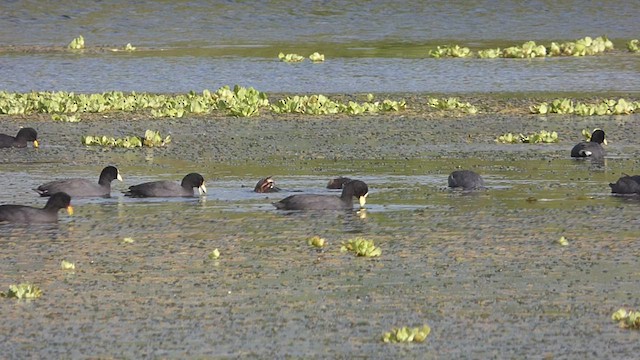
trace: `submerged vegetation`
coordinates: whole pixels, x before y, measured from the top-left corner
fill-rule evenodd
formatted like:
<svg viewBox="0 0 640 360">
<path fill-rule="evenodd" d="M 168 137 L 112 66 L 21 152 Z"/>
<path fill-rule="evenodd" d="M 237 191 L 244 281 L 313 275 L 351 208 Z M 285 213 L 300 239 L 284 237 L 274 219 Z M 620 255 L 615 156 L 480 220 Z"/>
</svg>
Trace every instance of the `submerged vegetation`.
<svg viewBox="0 0 640 360">
<path fill-rule="evenodd" d="M 37 286 L 33 284 L 29 283 L 21 283 L 17 285 L 10 285 L 9 289 L 6 293 L 0 292 L 0 296 L 9 298 L 26 299 L 34 299 L 40 297 L 42 294 L 42 290 Z"/>
<path fill-rule="evenodd" d="M 399 343 L 420 342 L 424 342 L 430 333 L 432 329 L 427 325 L 420 327 L 414 327 L 410 328 L 405 326 L 406 327 L 396 328 L 392 329 L 392 331 L 384 333 L 382 337 L 383 342 L 388 343 Z"/>
</svg>

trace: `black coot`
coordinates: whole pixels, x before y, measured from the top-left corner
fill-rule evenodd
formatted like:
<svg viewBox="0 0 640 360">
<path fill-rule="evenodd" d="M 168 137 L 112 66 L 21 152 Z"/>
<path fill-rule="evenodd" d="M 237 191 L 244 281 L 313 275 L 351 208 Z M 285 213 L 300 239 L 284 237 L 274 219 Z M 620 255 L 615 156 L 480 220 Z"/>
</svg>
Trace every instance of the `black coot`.
<svg viewBox="0 0 640 360">
<path fill-rule="evenodd" d="M 344 185 L 341 196 L 327 195 L 301 194 L 293 195 L 272 204 L 278 209 L 285 210 L 336 210 L 353 209 L 353 197 L 359 198 L 360 207 L 364 207 L 368 193 L 368 185 L 362 181 L 356 180 L 352 180 Z"/>
<path fill-rule="evenodd" d="M 5 134 L 0 134 L 0 148 L 7 148 L 12 147 L 23 148 L 27 146 L 28 142 L 33 142 L 34 149 L 39 146 L 37 139 L 37 133 L 35 129 L 31 128 L 21 128 L 15 137 Z"/>
<path fill-rule="evenodd" d="M 603 143 L 605 143 L 605 133 L 603 130 L 597 129 L 592 134 L 590 141 L 586 142 L 581 142 L 577 144 L 572 148 L 571 153 L 571 157 L 582 157 L 603 158 L 605 154 L 604 148 L 602 146 Z"/>
<path fill-rule="evenodd" d="M 59 192 L 64 192 L 73 197 L 110 197 L 111 189 L 111 181 L 116 180 L 123 181 L 117 168 L 113 166 L 107 166 L 102 170 L 97 183 L 86 179 L 81 179 L 77 178 L 52 181 L 39 186 L 35 191 L 39 193 L 42 196 L 49 196 L 52 194 Z"/>
<path fill-rule="evenodd" d="M 194 196 L 194 188 L 197 188 L 199 195 L 206 194 L 206 187 L 204 183 L 204 178 L 199 173 L 190 173 L 183 178 L 181 184 L 171 181 L 159 181 L 149 182 L 131 186 L 128 191 L 124 192 L 125 196 L 138 197 L 190 197 Z"/>
<path fill-rule="evenodd" d="M 0 221 L 5 221 L 15 223 L 52 223 L 58 221 L 58 210 L 65 208 L 70 216 L 73 214 L 73 209 L 70 204 L 71 198 L 68 194 L 61 192 L 52 195 L 48 200 L 44 208 L 38 208 L 22 205 L 0 205 Z"/>
<path fill-rule="evenodd" d="M 468 170 L 459 170 L 451 173 L 448 178 L 448 186 L 454 188 L 463 188 L 464 190 L 468 190 L 479 189 L 484 188 L 484 181 L 480 175 L 472 171 Z"/>
</svg>

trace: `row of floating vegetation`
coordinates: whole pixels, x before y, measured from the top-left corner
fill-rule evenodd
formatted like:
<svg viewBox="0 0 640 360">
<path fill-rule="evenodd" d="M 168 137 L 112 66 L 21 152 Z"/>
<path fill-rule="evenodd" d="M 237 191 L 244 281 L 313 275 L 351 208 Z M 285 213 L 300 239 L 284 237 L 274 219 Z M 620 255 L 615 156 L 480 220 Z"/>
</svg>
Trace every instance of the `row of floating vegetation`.
<svg viewBox="0 0 640 360">
<path fill-rule="evenodd" d="M 192 91 L 186 94 L 171 95 L 113 91 L 104 93 L 82 94 L 71 92 L 39 92 L 17 93 L 0 91 L 0 115 L 27 115 L 35 113 L 50 114 L 53 121 L 78 122 L 81 118 L 73 114 L 83 113 L 128 112 L 148 112 L 153 118 L 181 118 L 187 115 L 201 115 L 219 111 L 235 117 L 249 117 L 259 115 L 262 109 L 277 114 L 289 113 L 318 115 L 333 114 L 357 115 L 404 111 L 407 107 L 406 101 L 386 99 L 376 102 L 373 94 L 368 94 L 365 102 L 350 101 L 344 102 L 333 100 L 324 95 L 288 96 L 272 104 L 269 100 L 267 94 L 251 87 L 247 88 L 236 85 L 233 89 L 226 85 L 213 92 L 206 89 L 200 93 Z M 529 111 L 534 114 L 571 114 L 583 116 L 600 115 L 626 115 L 638 112 L 640 101 L 630 101 L 623 99 L 606 99 L 594 104 L 575 102 L 569 98 L 554 99 L 551 103 L 544 102 L 530 107 Z M 479 112 L 477 107 L 467 102 L 462 102 L 457 97 L 439 98 L 427 97 L 428 105 L 432 108 L 445 111 L 456 111 L 469 114 L 475 114 Z"/>
<path fill-rule="evenodd" d="M 460 58 L 475 57 L 484 59 L 501 58 L 535 58 L 555 56 L 591 56 L 614 50 L 614 43 L 604 35 L 594 38 L 588 36 L 574 41 L 558 42 L 552 42 L 547 46 L 531 41 L 527 41 L 520 45 L 511 46 L 504 48 L 495 48 L 481 49 L 475 52 L 467 47 L 457 45 L 448 45 L 438 46 L 427 53 L 430 58 Z M 303 62 L 306 58 L 300 54 L 279 52 L 278 59 L 284 62 L 293 63 Z M 81 35 L 72 40 L 66 47 L 71 50 L 80 51 L 85 49 L 85 38 Z M 632 39 L 626 43 L 627 51 L 634 53 L 640 52 L 640 40 Z M 325 55 L 315 52 L 307 57 L 314 63 L 325 62 Z M 137 49 L 129 43 L 122 48 L 112 48 L 111 51 L 118 51 L 131 52 Z"/>
<path fill-rule="evenodd" d="M 547 46 L 538 44 L 534 41 L 527 41 L 518 46 L 511 46 L 503 49 L 499 48 L 492 48 L 479 50 L 475 53 L 467 47 L 463 47 L 459 45 L 455 45 L 437 46 L 437 49 L 429 51 L 429 56 L 433 58 L 461 58 L 474 57 L 486 59 L 495 58 L 532 58 L 566 56 L 588 56 L 595 55 L 609 51 L 614 50 L 614 44 L 605 36 L 600 36 L 594 39 L 588 36 L 578 40 L 566 42 L 552 42 Z M 632 39 L 627 44 L 627 49 L 634 53 L 639 51 L 639 39 Z"/>
</svg>

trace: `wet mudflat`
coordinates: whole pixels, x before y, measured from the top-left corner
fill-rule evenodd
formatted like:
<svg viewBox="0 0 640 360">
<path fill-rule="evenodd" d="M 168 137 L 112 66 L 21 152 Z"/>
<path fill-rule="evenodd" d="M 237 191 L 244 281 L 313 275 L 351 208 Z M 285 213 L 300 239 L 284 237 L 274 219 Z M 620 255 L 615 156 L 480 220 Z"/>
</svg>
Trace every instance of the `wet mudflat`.
<svg viewBox="0 0 640 360">
<path fill-rule="evenodd" d="M 3 150 L 0 156 L 0 203 L 45 204 L 31 189 L 48 180 L 67 177 L 96 178 L 105 164 L 119 167 L 125 183 L 114 182 L 112 199 L 74 199 L 75 215 L 61 214 L 60 225 L 31 228 L 0 224 L 0 283 L 5 291 L 9 284 L 29 281 L 41 286 L 45 295 L 32 302 L 4 299 L 0 304 L 5 325 L 0 333 L 3 355 L 9 358 L 39 357 L 174 358 L 190 357 L 331 358 L 632 358 L 639 349 L 636 332 L 620 329 L 609 318 L 620 306 L 637 307 L 640 199 L 611 197 L 608 185 L 623 173 L 638 174 L 638 116 L 604 117 L 537 116 L 514 112 L 498 112 L 463 117 L 412 111 L 402 114 L 355 117 L 316 117 L 200 118 L 169 121 L 120 116 L 67 124 L 8 118 L 2 125 L 2 132 L 29 125 L 39 128 L 41 149 Z M 336 194 L 324 188 L 328 179 L 340 175 L 364 179 L 371 189 L 366 212 L 277 212 L 270 203 L 296 191 Z M 210 193 L 199 199 L 128 199 L 119 193 L 130 185 L 154 179 L 179 179 L 192 170 L 204 175 Z M 121 136 L 144 131 L 147 127 L 172 135 L 173 142 L 167 149 L 109 150 L 82 147 L 79 136 L 90 133 Z M 604 127 L 610 141 L 606 165 L 568 159 L 569 148 L 580 139 L 581 128 Z M 559 131 L 561 142 L 547 145 L 501 145 L 492 140 L 505 132 L 530 132 L 542 129 Z M 472 193 L 445 190 L 447 174 L 458 167 L 472 169 L 484 176 L 488 190 Z M 424 344 L 394 345 L 381 343 L 381 335 L 395 327 L 429 324 L 433 330 Z M 340 243 L 358 235 L 371 239 L 383 250 L 381 258 L 367 259 L 339 252 Z M 264 195 L 251 192 L 258 178 L 272 174 L 284 193 Z M 327 238 L 328 244 L 321 252 L 307 245 L 306 239 L 315 234 Z M 76 263 L 75 271 L 60 270 L 62 259 Z M 222 253 L 217 261 L 207 256 L 215 247 Z M 567 247 L 556 243 L 562 235 L 570 241 Z"/>
</svg>

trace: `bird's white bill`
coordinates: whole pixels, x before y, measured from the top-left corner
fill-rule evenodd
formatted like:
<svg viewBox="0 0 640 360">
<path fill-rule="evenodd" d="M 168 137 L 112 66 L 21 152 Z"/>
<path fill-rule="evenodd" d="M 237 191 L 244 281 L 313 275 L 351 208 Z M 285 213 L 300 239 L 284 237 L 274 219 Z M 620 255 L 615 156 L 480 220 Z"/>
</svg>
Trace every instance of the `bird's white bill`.
<svg viewBox="0 0 640 360">
<path fill-rule="evenodd" d="M 120 171 L 118 171 L 116 179 L 122 182 L 123 180 L 119 172 Z"/>
<path fill-rule="evenodd" d="M 364 207 L 366 203 L 366 198 L 368 195 L 368 193 L 364 195 L 359 197 L 359 201 L 360 207 Z"/>
<path fill-rule="evenodd" d="M 198 189 L 199 195 L 201 195 L 206 194 L 207 190 L 206 191 L 206 187 L 203 183 Z"/>
<path fill-rule="evenodd" d="M 606 139 L 604 139 L 603 143 L 604 145 L 608 145 L 608 143 Z"/>
</svg>

